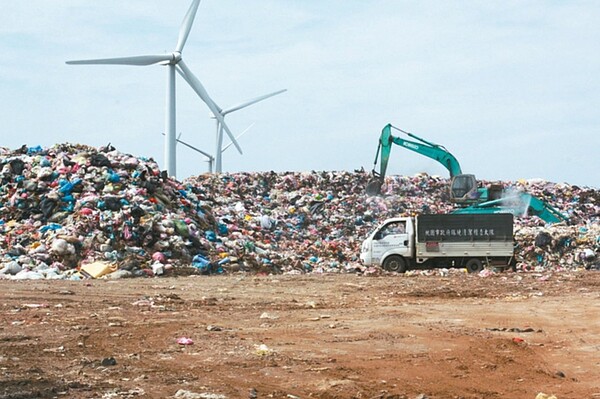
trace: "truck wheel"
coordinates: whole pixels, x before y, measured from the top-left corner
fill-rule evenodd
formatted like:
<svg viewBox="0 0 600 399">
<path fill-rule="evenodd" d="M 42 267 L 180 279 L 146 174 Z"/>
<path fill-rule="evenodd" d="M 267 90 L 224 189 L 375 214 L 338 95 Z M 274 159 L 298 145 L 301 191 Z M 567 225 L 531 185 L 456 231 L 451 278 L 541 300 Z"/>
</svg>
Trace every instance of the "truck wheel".
<svg viewBox="0 0 600 399">
<path fill-rule="evenodd" d="M 388 257 L 387 257 L 383 263 L 383 268 L 388 271 L 393 272 L 404 273 L 407 269 L 406 262 L 404 258 L 398 255 L 393 255 Z"/>
<path fill-rule="evenodd" d="M 465 267 L 469 273 L 477 273 L 483 270 L 483 264 L 481 260 L 476 258 L 472 258 L 467 261 Z"/>
</svg>

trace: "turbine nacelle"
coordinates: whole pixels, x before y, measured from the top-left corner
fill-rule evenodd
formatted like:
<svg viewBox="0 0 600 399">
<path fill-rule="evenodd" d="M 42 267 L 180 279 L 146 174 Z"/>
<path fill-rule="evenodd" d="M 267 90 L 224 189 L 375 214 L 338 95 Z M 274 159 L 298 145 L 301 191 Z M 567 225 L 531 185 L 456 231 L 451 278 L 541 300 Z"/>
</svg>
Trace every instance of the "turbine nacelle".
<svg viewBox="0 0 600 399">
<path fill-rule="evenodd" d="M 160 65 L 167 66 L 171 65 L 171 66 L 175 65 L 182 60 L 182 56 L 181 52 L 173 52 L 170 54 L 170 58 L 158 63 Z"/>
<path fill-rule="evenodd" d="M 172 53 L 172 60 L 168 63 L 171 65 L 175 65 L 182 60 L 182 54 L 180 51 L 176 51 Z"/>
</svg>

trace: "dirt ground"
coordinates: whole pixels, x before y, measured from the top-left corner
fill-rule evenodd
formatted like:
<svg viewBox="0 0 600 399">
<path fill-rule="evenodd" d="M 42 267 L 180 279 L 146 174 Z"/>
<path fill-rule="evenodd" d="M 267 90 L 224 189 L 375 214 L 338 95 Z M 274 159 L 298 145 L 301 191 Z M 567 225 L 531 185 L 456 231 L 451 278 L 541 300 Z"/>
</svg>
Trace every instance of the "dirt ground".
<svg viewBox="0 0 600 399">
<path fill-rule="evenodd" d="M 600 398 L 600 272 L 545 274 L 507 272 L 486 277 L 456 272 L 447 277 L 394 275 L 371 277 L 348 275 L 257 276 L 196 276 L 121 280 L 55 281 L 0 281 L 0 398 L 352 398 L 486 398 L 534 399 L 538 393 L 554 394 L 558 398 Z M 179 338 L 190 338 L 194 344 L 178 344 Z"/>
</svg>

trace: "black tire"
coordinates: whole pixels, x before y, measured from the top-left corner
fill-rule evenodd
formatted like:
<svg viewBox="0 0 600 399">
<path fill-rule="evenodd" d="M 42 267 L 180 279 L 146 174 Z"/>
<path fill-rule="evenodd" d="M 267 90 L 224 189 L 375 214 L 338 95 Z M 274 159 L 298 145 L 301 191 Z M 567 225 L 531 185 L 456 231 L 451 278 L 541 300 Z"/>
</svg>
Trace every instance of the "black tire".
<svg viewBox="0 0 600 399">
<path fill-rule="evenodd" d="M 402 273 L 405 273 L 407 269 L 407 265 L 406 261 L 402 256 L 396 255 L 392 255 L 387 257 L 383 263 L 383 267 L 386 271 Z"/>
<path fill-rule="evenodd" d="M 481 260 L 476 258 L 471 258 L 466 262 L 465 267 L 469 273 L 477 273 L 483 270 L 484 268 L 483 264 Z"/>
<path fill-rule="evenodd" d="M 515 258 L 514 257 L 510 260 L 509 265 L 510 269 L 514 272 L 518 271 L 517 270 L 517 263 Z"/>
</svg>

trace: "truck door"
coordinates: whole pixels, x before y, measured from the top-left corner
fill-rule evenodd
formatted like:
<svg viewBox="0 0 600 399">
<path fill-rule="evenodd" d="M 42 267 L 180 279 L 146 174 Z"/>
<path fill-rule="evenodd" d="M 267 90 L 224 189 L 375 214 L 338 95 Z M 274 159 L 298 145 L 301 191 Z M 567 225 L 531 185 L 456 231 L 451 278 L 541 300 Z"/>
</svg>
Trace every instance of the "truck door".
<svg viewBox="0 0 600 399">
<path fill-rule="evenodd" d="M 408 236 L 406 228 L 406 221 L 393 221 L 381 227 L 378 232 L 374 236 L 372 245 L 373 261 L 380 263 L 385 254 L 393 250 L 393 253 L 405 256 L 408 254 Z"/>
</svg>

